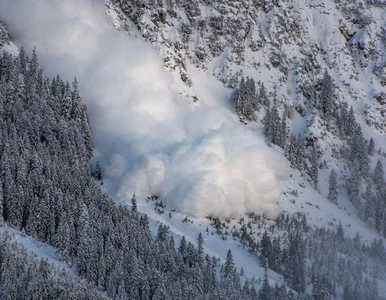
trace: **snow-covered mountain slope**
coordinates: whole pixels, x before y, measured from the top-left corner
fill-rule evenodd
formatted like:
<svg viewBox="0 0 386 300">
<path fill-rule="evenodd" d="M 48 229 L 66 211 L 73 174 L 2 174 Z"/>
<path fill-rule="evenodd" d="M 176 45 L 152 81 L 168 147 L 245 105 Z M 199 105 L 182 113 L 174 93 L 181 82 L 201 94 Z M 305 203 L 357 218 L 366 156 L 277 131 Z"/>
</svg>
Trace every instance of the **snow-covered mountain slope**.
<svg viewBox="0 0 386 300">
<path fill-rule="evenodd" d="M 377 249 L 374 239 L 383 241 L 384 225 L 370 223 L 366 216 L 365 185 L 376 190 L 373 175 L 359 180 L 358 200 L 353 200 L 346 187 L 354 172 L 347 154 L 352 138 L 343 137 L 339 131 L 343 104 L 352 107 L 356 122 L 360 125 L 365 139 L 373 138 L 376 150 L 369 158 L 369 168 L 372 174 L 378 160 L 385 166 L 385 97 L 385 6 L 379 1 L 238 1 L 117 1 L 106 3 L 107 13 L 121 34 L 113 33 L 99 16 L 95 18 L 87 12 L 75 12 L 71 30 L 62 27 L 64 40 L 73 42 L 62 48 L 52 40 L 39 34 L 30 37 L 29 46 L 34 43 L 43 48 L 42 59 L 49 68 L 54 61 L 64 74 L 79 74 L 86 87 L 82 90 L 91 110 L 98 151 L 95 159 L 101 159 L 104 188 L 118 203 L 129 204 L 134 191 L 140 193 L 138 209 L 149 215 L 154 233 L 160 222 L 168 225 L 173 234 L 195 241 L 199 232 L 203 233 L 206 252 L 225 260 L 228 248 L 232 249 L 238 269 L 243 267 L 247 278 L 263 277 L 265 264 L 262 254 L 263 234 L 267 229 L 272 239 L 280 236 L 279 251 L 284 261 L 286 250 L 294 252 L 295 230 L 249 214 L 268 214 L 272 218 L 277 216 L 278 208 L 296 220 L 287 222 L 297 228 L 297 213 L 304 214 L 309 225 L 339 231 L 325 235 L 337 236 L 341 227 L 348 237 L 339 240 L 332 256 L 355 261 L 367 261 L 359 272 L 364 280 L 348 278 L 351 284 L 373 278 L 382 286 L 385 281 L 385 272 L 377 270 L 369 249 Z M 302 165 L 288 171 L 287 152 L 289 145 L 267 147 L 262 135 L 267 106 L 257 112 L 253 122 L 238 113 L 230 99 L 234 88 L 238 88 L 242 77 L 252 78 L 267 89 L 270 101 L 280 114 L 288 113 L 288 129 L 304 143 Z M 313 294 L 320 276 L 315 270 L 320 262 L 311 255 L 307 260 L 307 290 L 294 281 L 295 275 L 285 270 L 268 262 L 270 283 L 287 283 L 293 290 Z M 334 117 L 327 118 L 318 104 L 324 89 L 325 69 L 333 81 L 331 104 Z M 329 201 L 329 176 L 332 169 L 337 172 L 339 196 L 335 204 Z M 306 230 L 302 224 L 299 228 L 308 249 L 317 243 L 318 229 Z M 160 68 L 159 58 L 144 44 L 140 43 L 141 36 L 158 50 L 168 72 Z M 312 150 L 316 153 L 315 165 L 319 178 L 316 185 L 307 165 L 312 163 Z M 241 240 L 244 222 L 248 224 L 247 245 Z M 344 282 L 338 282 L 336 298 L 342 298 Z M 148 196 L 161 196 L 159 201 L 148 200 Z M 65 65 L 61 63 L 63 57 L 70 58 Z M 91 43 L 93 51 L 84 55 Z M 279 190 L 277 176 L 281 179 Z"/>
<path fill-rule="evenodd" d="M 126 30 L 133 35 L 141 36 L 157 48 L 164 60 L 164 64 L 175 76 L 173 88 L 188 102 L 196 101 L 203 106 L 214 102 L 233 110 L 229 94 L 215 93 L 211 83 L 216 79 L 232 89 L 238 87 L 241 77 L 250 77 L 263 83 L 271 97 L 276 97 L 280 114 L 290 107 L 293 115 L 288 122 L 291 132 L 304 138 L 310 152 L 315 145 L 318 154 L 319 181 L 316 191 L 309 178 L 304 172 L 293 170 L 289 179 L 282 182 L 279 204 L 282 210 L 291 214 L 302 212 L 306 214 L 308 223 L 320 227 L 336 228 L 341 221 L 346 234 L 352 237 L 359 233 L 364 243 L 370 245 L 374 238 L 382 238 L 363 218 L 365 199 L 358 208 L 348 196 L 346 186 L 350 173 L 349 162 L 342 158 L 341 152 L 347 143 L 338 133 L 336 120 L 325 120 L 315 103 L 321 92 L 323 75 L 326 69 L 333 81 L 334 87 L 333 105 L 336 110 L 344 103 L 353 108 L 356 121 L 361 127 L 365 139 L 375 141 L 375 154 L 370 159 L 370 168 L 372 173 L 378 160 L 386 167 L 384 150 L 386 146 L 385 132 L 386 128 L 385 92 L 386 78 L 386 32 L 386 7 L 382 1 L 183 1 L 132 1 L 118 0 L 106 3 L 108 14 L 112 17 L 117 28 Z M 167 213 L 160 215 L 144 202 L 142 207 L 154 220 L 169 224 L 173 233 L 190 235 L 193 240 L 198 233 L 185 224 L 177 227 L 175 220 L 171 221 Z M 338 173 L 339 198 L 336 205 L 326 199 L 329 192 L 329 176 L 332 168 Z M 256 122 L 248 123 L 247 128 L 253 131 L 261 131 L 264 112 L 260 112 Z M 190 216 L 194 223 L 205 222 Z M 271 151 L 283 152 L 278 146 Z M 366 191 L 363 184 L 361 194 Z M 226 258 L 224 250 L 221 257 Z"/>
<path fill-rule="evenodd" d="M 269 93 L 276 92 L 279 110 L 284 110 L 286 105 L 295 109 L 289 122 L 291 131 L 304 137 L 309 141 L 315 141 L 319 155 L 320 179 L 319 192 L 302 192 L 294 204 L 289 202 L 288 192 L 295 189 L 306 190 L 311 187 L 298 188 L 301 180 L 296 174 L 282 186 L 281 206 L 285 210 L 294 212 L 308 206 L 311 210 L 310 217 L 317 224 L 326 224 L 333 219 L 343 219 L 334 215 L 356 215 L 356 211 L 345 196 L 344 179 L 346 172 L 345 163 L 334 154 L 344 144 L 327 122 L 319 117 L 319 113 L 312 104 L 319 92 L 324 70 L 328 70 L 336 87 L 333 101 L 336 108 L 341 103 L 347 103 L 348 107 L 353 106 L 357 122 L 361 125 L 365 138 L 373 138 L 377 149 L 384 149 L 386 142 L 384 132 L 385 121 L 383 100 L 386 71 L 385 44 L 385 8 L 383 2 L 341 1 L 257 1 L 240 1 L 236 2 L 226 1 L 192 1 L 188 3 L 181 1 L 121 1 L 106 4 L 108 14 L 112 17 L 117 28 L 127 30 L 135 35 L 141 35 L 158 49 L 168 68 L 188 86 L 176 84 L 171 88 L 186 96 L 186 100 L 196 99 L 205 103 L 217 102 L 231 109 L 229 102 L 230 94 L 216 93 L 213 81 L 215 77 L 227 86 L 236 87 L 242 76 L 249 76 L 265 84 Z M 304 203 L 323 203 L 328 193 L 328 173 L 332 168 L 337 169 L 341 194 L 337 207 L 329 205 L 330 214 Z M 347 223 L 354 222 L 357 228 L 363 228 L 363 222 L 356 218 L 349 217 Z M 385 164 L 382 152 L 372 158 L 372 170 L 378 158 Z M 253 130 L 259 130 L 260 123 L 247 125 Z"/>
<path fill-rule="evenodd" d="M 187 64 L 190 63 L 201 69 L 207 69 L 211 61 L 217 61 L 217 69 L 210 71 L 229 86 L 235 87 L 241 74 L 248 75 L 267 83 L 270 88 L 275 84 L 286 97 L 290 96 L 295 105 L 312 97 L 312 93 L 322 75 L 324 68 L 328 68 L 340 89 L 336 101 L 354 99 L 359 101 L 379 95 L 385 82 L 384 33 L 385 22 L 383 2 L 359 1 L 236 1 L 190 1 L 188 5 L 183 1 L 132 1 L 118 0 L 113 2 L 119 5 L 128 17 L 122 24 L 136 23 L 131 28 L 138 28 L 144 37 L 159 49 L 167 67 L 182 74 L 182 79 L 189 79 Z M 109 11 L 115 10 L 112 5 L 108 4 Z"/>
<path fill-rule="evenodd" d="M 174 85 L 179 93 L 197 97 L 198 101 L 206 102 L 217 101 L 232 109 L 229 103 L 229 94 L 214 95 L 206 81 L 213 76 L 231 87 L 236 87 L 242 76 L 249 76 L 264 83 L 269 93 L 276 92 L 279 110 L 284 110 L 285 105 L 295 108 L 289 124 L 293 132 L 316 142 L 319 154 L 318 161 L 322 178 L 319 188 L 323 196 L 327 196 L 326 176 L 327 169 L 336 168 L 342 177 L 345 172 L 341 161 L 334 156 L 334 151 L 342 147 L 342 141 L 327 122 L 319 117 L 319 113 L 312 104 L 319 92 L 324 70 L 328 71 L 335 85 L 334 104 L 336 108 L 341 103 L 347 103 L 348 107 L 353 106 L 356 119 L 361 126 L 366 139 L 374 138 L 376 149 L 385 147 L 384 89 L 386 72 L 385 41 L 385 5 L 380 1 L 254 1 L 210 1 L 153 1 L 118 1 L 107 2 L 107 10 L 114 20 L 114 24 L 148 40 L 158 49 L 165 62 L 165 66 L 182 79 L 188 86 Z M 378 159 L 384 162 L 382 153 L 372 158 L 372 169 Z M 349 205 L 342 195 L 339 204 L 342 208 Z"/>
</svg>

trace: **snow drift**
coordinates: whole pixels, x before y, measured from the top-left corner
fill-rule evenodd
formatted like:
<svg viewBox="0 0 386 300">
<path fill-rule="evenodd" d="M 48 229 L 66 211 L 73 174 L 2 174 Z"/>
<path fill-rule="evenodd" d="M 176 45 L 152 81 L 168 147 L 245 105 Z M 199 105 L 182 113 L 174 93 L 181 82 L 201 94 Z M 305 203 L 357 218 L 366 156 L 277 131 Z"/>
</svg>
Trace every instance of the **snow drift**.
<svg viewBox="0 0 386 300">
<path fill-rule="evenodd" d="M 76 75 L 80 83 L 82 95 L 89 108 L 97 157 L 101 162 L 105 178 L 117 198 L 129 201 L 134 192 L 141 196 L 158 195 L 172 207 L 198 217 L 209 215 L 223 217 L 231 217 L 250 212 L 274 216 L 278 211 L 277 201 L 279 196 L 278 179 L 285 174 L 288 167 L 282 156 L 266 146 L 261 136 L 237 123 L 227 109 L 220 104 L 196 106 L 186 104 L 171 92 L 172 75 L 165 70 L 159 56 L 151 46 L 114 29 L 107 18 L 103 1 L 75 0 L 60 1 L 0 0 L 0 18 L 5 21 L 12 37 L 27 49 L 37 46 L 40 61 L 48 75 L 54 76 L 58 72 L 71 82 Z"/>
</svg>

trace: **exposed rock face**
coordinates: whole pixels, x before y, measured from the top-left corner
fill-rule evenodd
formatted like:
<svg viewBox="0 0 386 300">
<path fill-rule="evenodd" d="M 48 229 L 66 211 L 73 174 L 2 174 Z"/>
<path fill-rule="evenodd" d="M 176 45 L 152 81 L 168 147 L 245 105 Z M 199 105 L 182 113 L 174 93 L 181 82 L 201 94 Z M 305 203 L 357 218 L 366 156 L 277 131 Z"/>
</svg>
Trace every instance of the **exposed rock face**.
<svg viewBox="0 0 386 300">
<path fill-rule="evenodd" d="M 244 0 L 240 1 L 220 0 L 209 1 L 205 0 L 112 0 L 111 9 L 120 10 L 127 18 L 121 27 L 129 28 L 128 22 L 144 37 L 158 49 L 163 57 L 165 66 L 177 74 L 188 86 L 192 84 L 187 66 L 192 65 L 199 69 L 211 72 L 221 81 L 234 89 L 242 76 L 251 76 L 257 81 L 263 81 L 271 92 L 275 89 L 280 96 L 278 100 L 295 107 L 303 117 L 310 113 L 320 90 L 320 84 L 324 69 L 328 70 L 337 87 L 335 102 L 347 102 L 358 114 L 364 111 L 356 106 L 362 102 L 367 102 L 367 107 L 362 116 L 366 123 L 380 131 L 385 131 L 384 105 L 381 94 L 386 81 L 386 4 L 381 0 L 294 1 Z"/>
</svg>

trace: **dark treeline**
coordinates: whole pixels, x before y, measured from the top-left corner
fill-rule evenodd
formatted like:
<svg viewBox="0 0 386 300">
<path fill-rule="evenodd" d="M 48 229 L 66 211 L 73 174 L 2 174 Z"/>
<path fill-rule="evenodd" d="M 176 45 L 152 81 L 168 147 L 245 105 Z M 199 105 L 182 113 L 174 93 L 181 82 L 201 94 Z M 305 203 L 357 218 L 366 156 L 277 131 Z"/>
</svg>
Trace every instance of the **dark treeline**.
<svg viewBox="0 0 386 300">
<path fill-rule="evenodd" d="M 1 221 L 42 241 L 56 246 L 60 259 L 76 269 L 77 273 L 109 296 L 116 299 L 257 299 L 258 293 L 255 289 L 255 281 L 242 283 L 234 265 L 231 253 L 223 270 L 218 277 L 221 268 L 216 259 L 204 258 L 201 237 L 195 245 L 182 239 L 177 250 L 166 226 L 160 226 L 157 238 L 152 237 L 147 216 L 121 206 L 117 207 L 111 199 L 97 187 L 88 164 L 93 150 L 86 106 L 82 104 L 76 79 L 71 85 L 61 79 L 59 75 L 52 79 L 45 78 L 38 64 L 37 54 L 34 50 L 30 59 L 21 48 L 18 58 L 4 52 L 0 57 L 0 215 Z"/>
<path fill-rule="evenodd" d="M 105 299 L 96 289 L 92 287 L 83 280 L 76 279 L 66 271 L 58 269 L 51 265 L 44 259 L 39 260 L 34 256 L 28 253 L 26 249 L 13 242 L 10 236 L 6 235 L 0 239 L 0 299 L 7 299 L 75 299 L 83 300 L 94 299 Z"/>
<path fill-rule="evenodd" d="M 217 233 L 239 240 L 242 246 L 248 248 L 250 253 L 258 258 L 262 267 L 273 270 L 284 278 L 285 286 L 273 286 L 263 280 L 263 287 L 259 292 L 260 299 L 275 300 L 300 299 L 319 299 L 370 300 L 383 299 L 378 295 L 377 279 L 385 279 L 386 255 L 382 239 L 374 240 L 368 245 L 363 242 L 358 234 L 353 238 L 347 237 L 340 222 L 336 231 L 324 228 L 315 228 L 308 226 L 305 215 L 299 213 L 293 216 L 282 214 L 274 221 L 265 220 L 251 215 L 248 219 L 243 218 L 239 220 L 240 227 L 229 228 L 228 224 L 215 219 L 212 224 Z M 288 293 L 280 293 L 287 286 Z"/>
</svg>

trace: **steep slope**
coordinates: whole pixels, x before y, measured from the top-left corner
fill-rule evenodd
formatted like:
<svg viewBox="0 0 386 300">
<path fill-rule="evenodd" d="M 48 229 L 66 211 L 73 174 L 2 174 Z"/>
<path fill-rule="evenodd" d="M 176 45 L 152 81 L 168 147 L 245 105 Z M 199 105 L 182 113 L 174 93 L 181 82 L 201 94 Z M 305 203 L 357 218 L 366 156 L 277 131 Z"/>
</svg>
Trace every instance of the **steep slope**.
<svg viewBox="0 0 386 300">
<path fill-rule="evenodd" d="M 133 197 L 131 211 L 125 206 L 116 206 L 110 197 L 101 190 L 92 177 L 100 179 L 98 168 L 93 166 L 91 172 L 89 164 L 93 149 L 88 120 L 88 112 L 80 97 L 78 81 L 74 79 L 72 87 L 58 75 L 51 79 L 47 78 L 39 65 L 37 51 L 33 50 L 31 59 L 21 47 L 16 56 L 4 50 L 0 56 L 0 122 L 1 126 L 0 153 L 0 273 L 1 298 L 31 299 L 42 298 L 62 298 L 97 299 L 107 297 L 114 299 L 163 299 L 167 298 L 254 299 L 257 293 L 255 283 L 242 284 L 230 254 L 226 274 L 220 278 L 218 271 L 222 266 L 216 258 L 204 257 L 201 237 L 196 243 L 182 239 L 177 249 L 167 227 L 159 226 L 156 237 L 152 237 L 147 216 L 138 212 Z M 63 269 L 59 270 L 50 266 L 49 262 Z M 12 235 L 17 244 L 10 241 Z M 35 257 L 42 258 L 39 263 Z"/>
<path fill-rule="evenodd" d="M 140 191 L 138 209 L 149 214 L 151 228 L 159 228 L 157 239 L 163 240 L 166 229 L 157 222 L 168 224 L 172 233 L 179 235 L 186 234 L 192 243 L 202 231 L 207 251 L 212 255 L 219 256 L 231 265 L 226 249 L 231 248 L 238 268 L 244 265 L 247 281 L 243 294 L 253 297 L 254 275 L 259 277 L 260 299 L 286 299 L 288 294 L 278 296 L 280 288 L 270 290 L 268 283 L 285 283 L 290 289 L 289 298 L 298 293 L 299 297 L 342 298 L 377 299 L 376 282 L 381 288 L 385 280 L 384 270 L 385 256 L 382 236 L 384 232 L 384 179 L 380 167 L 373 173 L 377 160 L 385 164 L 383 151 L 370 151 L 368 139 L 372 137 L 376 148 L 384 146 L 383 90 L 384 60 L 382 53 L 384 49 L 383 5 L 377 2 L 366 3 L 347 1 L 336 2 L 226 1 L 217 2 L 199 1 L 115 1 L 122 9 L 109 2 L 106 7 L 117 29 L 129 31 L 132 38 L 142 36 L 158 48 L 166 66 L 174 75 L 166 88 L 158 63 L 146 47 L 140 48 L 148 74 L 140 68 L 130 68 L 124 49 L 132 56 L 135 43 L 127 44 L 120 38 L 114 48 L 101 43 L 84 58 L 82 37 L 92 37 L 86 41 L 101 42 L 94 32 L 115 34 L 96 24 L 85 9 L 80 19 L 89 26 L 87 36 L 80 34 L 76 27 L 64 32 L 62 36 L 76 36 L 79 43 L 69 43 L 64 50 L 55 47 L 45 53 L 45 62 L 62 61 L 59 53 L 74 57 L 77 64 L 57 64 L 64 70 L 81 73 L 88 89 L 83 91 L 87 97 L 103 94 L 103 113 L 94 114 L 94 134 L 98 135 L 107 127 L 112 137 L 106 147 L 99 146 L 97 155 L 102 161 L 103 188 L 120 203 L 129 204 L 134 192 Z M 284 155 L 292 165 L 290 177 L 281 183 L 280 200 L 276 189 L 262 179 L 276 177 L 286 163 Z M 329 198 L 329 174 L 334 167 L 338 178 L 339 199 Z M 276 199 L 284 213 L 273 221 L 244 213 L 277 213 Z M 187 289 L 183 281 L 178 283 L 179 298 L 189 292 L 193 298 L 198 290 Z M 258 186 L 258 190 L 245 200 L 245 189 Z M 193 264 L 188 258 L 190 268 L 180 272 L 196 278 L 197 272 L 188 272 Z M 121 284 L 114 290 L 109 281 L 109 293 L 122 292 Z M 38 232 L 50 240 L 52 232 L 45 229 Z M 134 88 L 138 82 L 145 91 L 146 98 Z M 285 114 L 288 118 L 281 127 L 271 119 L 284 119 Z M 331 227 L 332 231 L 310 227 L 306 224 Z M 219 288 L 231 293 L 233 286 L 228 290 L 225 279 Z M 180 254 L 184 261 L 185 249 L 181 239 Z M 95 280 L 93 273 L 83 270 L 90 280 Z M 91 64 L 93 72 L 91 77 L 81 69 L 88 70 Z M 269 148 L 263 142 L 260 132 L 264 132 Z M 208 267 L 216 266 L 216 260 L 208 261 Z M 229 268 L 220 272 L 226 280 Z M 133 92 L 123 87 L 130 81 Z M 103 127 L 95 121 L 108 120 Z M 36 34 L 36 43 L 45 38 Z M 155 94 L 152 86 L 162 87 Z M 119 245 L 112 251 L 123 252 Z M 123 209 L 123 215 L 129 218 L 129 213 Z M 148 75 L 154 82 L 143 80 Z M 209 215 L 221 218 L 204 219 Z M 222 220 L 228 217 L 237 217 L 233 220 Z M 269 271 L 264 275 L 263 269 L 269 267 Z M 273 197 L 264 197 L 273 191 Z M 139 290 L 143 292 L 144 279 Z M 95 188 L 88 180 L 86 185 Z"/>
<path fill-rule="evenodd" d="M 241 121 L 247 123 L 250 130 L 260 130 L 264 125 L 267 107 L 261 104 L 251 122 L 234 105 L 229 94 L 218 92 L 222 88 L 215 88 L 215 78 L 232 88 L 240 88 L 241 77 L 249 77 L 258 82 L 257 91 L 264 84 L 272 106 L 276 106 L 280 116 L 288 114 L 287 124 L 289 131 L 299 137 L 303 144 L 305 161 L 293 166 L 291 177 L 281 184 L 280 207 L 291 215 L 301 212 L 305 213 L 308 223 L 320 227 L 338 228 L 341 221 L 345 233 L 353 238 L 357 235 L 365 245 L 370 246 L 374 239 L 380 239 L 383 235 L 385 192 L 373 183 L 373 172 L 378 160 L 384 167 L 386 163 L 384 151 L 385 146 L 385 55 L 385 5 L 380 1 L 209 1 L 132 1 L 119 0 L 106 3 L 107 9 L 115 24 L 125 24 L 125 29 L 134 35 L 141 35 L 158 49 L 164 60 L 165 67 L 171 70 L 177 82 L 182 81 L 186 86 L 176 83 L 172 88 L 184 95 L 183 99 L 205 106 L 212 103 L 217 103 L 237 112 Z M 375 151 L 369 157 L 369 173 L 362 175 L 357 179 L 351 158 L 354 137 L 346 135 L 342 126 L 345 110 L 348 114 L 352 106 L 353 126 L 359 128 L 359 136 L 364 138 L 362 145 L 367 149 L 371 137 Z M 188 233 L 194 225 L 182 224 L 183 230 L 165 213 L 156 207 L 153 216 L 155 220 L 169 224 L 176 233 Z M 338 196 L 335 204 L 328 200 L 330 172 L 333 168 L 337 174 Z M 323 107 L 322 98 L 328 76 L 332 84 L 329 108 Z M 316 183 L 310 171 L 313 150 L 316 154 L 317 177 Z M 379 217 L 368 217 L 372 204 L 378 201 Z M 204 227 L 206 222 L 188 215 L 189 211 L 182 210 L 181 220 L 185 212 L 194 223 Z M 287 141 L 284 147 L 273 147 L 277 152 L 288 151 L 290 137 L 287 132 Z M 151 215 L 152 207 L 147 204 L 142 208 Z M 226 253 L 213 246 L 212 250 L 220 252 L 223 258 Z M 366 187 L 378 196 L 366 194 Z M 353 192 L 352 184 L 359 187 Z M 261 238 L 261 228 L 256 230 Z M 327 111 L 332 111 L 331 116 L 327 116 Z M 250 264 L 246 258 L 244 265 Z"/>
<path fill-rule="evenodd" d="M 237 87 L 241 77 L 248 76 L 264 84 L 270 98 L 275 100 L 279 113 L 290 110 L 288 124 L 291 132 L 306 139 L 306 147 L 316 147 L 320 179 L 319 189 L 326 198 L 328 191 L 328 173 L 333 167 L 338 173 L 341 196 L 338 203 L 341 208 L 347 207 L 349 214 L 357 214 L 345 197 L 344 179 L 348 174 L 345 160 L 340 153 L 347 143 L 339 132 L 339 117 L 331 119 L 325 118 L 318 103 L 323 87 L 323 77 L 326 69 L 332 81 L 333 87 L 331 106 L 334 111 L 339 111 L 342 104 L 353 108 L 355 118 L 361 127 L 366 140 L 374 139 L 376 151 L 379 147 L 382 151 L 372 157 L 371 169 L 375 168 L 375 162 L 379 159 L 385 165 L 382 150 L 385 146 L 384 131 L 385 122 L 384 111 L 385 59 L 383 54 L 385 49 L 384 20 L 385 8 L 381 2 L 343 1 L 304 2 L 292 1 L 237 1 L 210 1 L 163 1 L 143 2 L 117 0 L 107 4 L 107 10 L 115 19 L 116 24 L 122 22 L 131 33 L 140 34 L 157 48 L 164 58 L 165 66 L 170 69 L 190 87 L 174 86 L 177 90 L 205 103 L 216 101 L 228 107 L 232 106 L 227 100 L 231 97 L 223 93 L 213 96 L 215 88 L 205 82 L 213 76 L 231 87 Z M 263 120 L 264 110 L 260 110 L 257 119 L 257 127 Z M 285 196 L 282 203 L 287 210 Z M 325 223 L 331 220 L 321 219 Z"/>
</svg>

